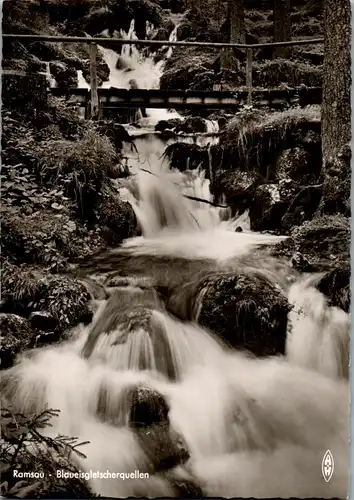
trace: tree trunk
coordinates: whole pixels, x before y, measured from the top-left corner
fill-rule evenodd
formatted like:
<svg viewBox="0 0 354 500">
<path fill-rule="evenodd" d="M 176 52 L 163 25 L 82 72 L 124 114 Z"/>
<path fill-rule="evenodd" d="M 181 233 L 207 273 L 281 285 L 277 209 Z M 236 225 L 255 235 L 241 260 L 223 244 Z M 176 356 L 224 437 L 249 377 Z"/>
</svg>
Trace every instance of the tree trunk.
<svg viewBox="0 0 354 500">
<path fill-rule="evenodd" d="M 230 43 L 245 43 L 245 28 L 244 9 L 243 0 L 229 0 L 229 6 L 230 28 Z"/>
<path fill-rule="evenodd" d="M 230 43 L 236 43 L 245 44 L 245 28 L 244 9 L 243 0 L 228 0 L 228 17 L 230 34 L 229 39 Z M 223 49 L 221 53 L 221 63 L 222 69 L 226 69 L 235 70 L 235 63 L 237 66 L 237 62 L 235 60 L 233 51 L 229 49 Z"/>
<path fill-rule="evenodd" d="M 333 214 L 339 212 L 349 215 L 350 209 L 350 157 L 351 121 L 351 102 L 350 98 L 351 80 L 351 9 L 350 0 L 325 0 L 325 28 L 323 82 L 322 117 L 322 156 L 324 188 L 320 208 L 321 213 Z"/>
<path fill-rule="evenodd" d="M 273 13 L 274 21 L 274 41 L 277 42 L 289 41 L 291 38 L 291 9 L 290 0 L 274 0 L 274 9 Z M 274 52 L 275 56 L 281 58 L 286 58 L 289 50 L 287 47 L 277 47 Z"/>
</svg>

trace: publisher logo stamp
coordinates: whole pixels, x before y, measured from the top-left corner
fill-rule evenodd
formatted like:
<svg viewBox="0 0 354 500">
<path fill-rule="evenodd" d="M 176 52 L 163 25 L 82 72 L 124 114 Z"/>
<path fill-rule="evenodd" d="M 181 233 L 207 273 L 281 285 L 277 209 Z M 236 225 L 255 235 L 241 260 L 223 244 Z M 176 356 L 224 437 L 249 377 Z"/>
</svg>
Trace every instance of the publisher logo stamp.
<svg viewBox="0 0 354 500">
<path fill-rule="evenodd" d="M 330 450 L 327 450 L 323 458 L 322 463 L 322 474 L 325 481 L 328 482 L 331 480 L 334 470 L 334 461 L 333 456 Z"/>
</svg>

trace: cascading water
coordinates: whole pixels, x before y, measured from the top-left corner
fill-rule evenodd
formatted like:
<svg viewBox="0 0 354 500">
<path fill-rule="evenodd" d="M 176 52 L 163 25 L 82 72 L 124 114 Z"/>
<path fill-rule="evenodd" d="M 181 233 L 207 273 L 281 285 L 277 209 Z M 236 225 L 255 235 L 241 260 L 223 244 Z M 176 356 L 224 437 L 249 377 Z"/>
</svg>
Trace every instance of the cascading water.
<svg viewBox="0 0 354 500">
<path fill-rule="evenodd" d="M 105 61 L 110 69 L 109 81 L 103 83 L 102 88 L 108 88 L 113 87 L 129 89 L 138 82 L 140 88 L 156 89 L 159 88 L 159 82 L 165 62 L 162 60 L 156 63 L 152 56 L 143 55 L 136 46 L 127 44 L 122 46 L 120 55 L 110 49 L 99 47 Z M 163 109 L 147 109 L 148 119 L 143 120 L 142 124 L 149 125 L 155 125 L 159 120 L 174 118 L 179 118 L 180 114 Z M 121 31 L 120 35 L 123 39 L 132 40 L 137 39 L 135 31 L 135 23 L 132 19 L 128 33 Z M 176 40 L 177 27 L 170 34 L 170 41 Z M 173 51 L 167 53 L 169 58 Z"/>
<path fill-rule="evenodd" d="M 43 74 L 45 75 L 49 89 L 57 86 L 57 83 L 55 79 L 52 75 L 50 69 L 50 62 L 47 62 L 45 63 L 46 67 L 46 71 L 41 74 Z"/>
<path fill-rule="evenodd" d="M 232 219 L 228 211 L 191 198 L 212 202 L 208 182 L 201 171 L 175 172 L 170 169 L 167 161 L 161 162 L 164 142 L 152 137 L 136 140 L 141 156 L 148 160 L 144 164 L 137 160 L 131 164 L 133 176 L 116 184 L 120 194 L 133 204 L 143 235 L 128 240 L 116 251 L 118 280 L 108 300 L 100 303 L 91 325 L 77 328 L 70 339 L 59 346 L 37 349 L 26 355 L 12 368 L 2 372 L 1 393 L 17 410 L 36 413 L 45 407 L 61 409 L 60 414 L 48 433 L 70 435 L 89 442 L 84 449 L 87 459 L 79 459 L 79 468 L 84 471 L 140 472 L 149 474 L 149 478 L 119 479 L 90 478 L 94 493 L 110 497 L 161 497 L 178 496 L 169 476 L 159 469 L 154 453 L 142 444 L 141 437 L 128 425 L 130 412 L 129 392 L 143 386 L 162 395 L 168 403 L 171 430 L 181 436 L 191 456 L 182 470 L 174 470 L 174 475 L 198 482 L 205 496 L 224 497 L 289 497 L 346 498 L 348 489 L 349 390 L 348 386 L 349 316 L 341 310 L 329 307 L 324 297 L 315 289 L 313 280 L 300 278 L 284 290 L 294 308 L 289 314 L 290 324 L 286 357 L 254 359 L 233 351 L 209 332 L 192 322 L 179 320 L 168 313 L 154 289 L 149 288 L 149 280 L 158 272 L 171 287 L 170 276 L 210 269 L 238 269 L 254 247 L 279 242 L 280 237 L 251 233 L 246 215 Z M 135 48 L 125 46 L 122 55 L 129 64 L 135 65 L 129 73 L 119 70 L 111 75 L 111 84 L 125 86 L 133 76 L 142 87 L 145 80 L 158 76 L 149 58 L 141 59 Z M 336 469 L 330 484 L 321 477 L 321 461 L 327 449 L 332 451 Z M 119 55 L 102 48 L 106 61 L 111 57 L 110 68 L 114 68 Z M 254 258 L 252 266 L 257 269 L 267 265 Z M 171 439 L 161 431 L 158 442 Z M 268 273 L 276 277 L 278 272 L 275 266 Z M 127 36 L 134 36 L 134 24 Z M 244 232 L 235 232 L 236 226 L 241 226 Z M 142 286 L 141 275 L 148 280 Z"/>
<path fill-rule="evenodd" d="M 112 87 L 129 89 L 139 85 L 139 88 L 158 89 L 160 78 L 162 74 L 165 61 L 171 57 L 173 51 L 173 47 L 163 47 L 161 48 L 167 50 L 165 58 L 155 63 L 153 56 L 144 54 L 140 52 L 137 46 L 127 44 L 122 46 L 120 55 L 116 52 L 110 49 L 100 46 L 99 47 L 104 59 L 110 70 L 109 80 L 102 83 L 102 88 L 108 88 Z M 147 114 L 147 118 L 143 118 L 140 112 L 136 116 L 136 121 L 139 121 L 140 126 L 147 127 L 153 126 L 161 120 L 175 119 L 182 117 L 175 111 L 171 110 L 150 108 L 146 110 Z M 135 21 L 132 19 L 128 33 L 121 30 L 119 34 L 120 38 L 128 40 L 138 40 L 135 31 Z M 214 120 L 205 120 L 208 134 L 216 134 L 219 130 L 218 122 Z M 78 72 L 78 88 L 90 88 L 83 76 L 81 69 Z M 177 34 L 178 26 L 175 26 L 169 37 L 169 41 L 173 42 L 177 41 Z M 153 30 L 153 26 L 148 23 L 146 32 L 148 36 Z"/>
<path fill-rule="evenodd" d="M 301 281 L 290 287 L 289 300 L 298 307 L 306 306 L 307 317 L 298 324 L 294 318 L 287 359 L 251 359 L 231 351 L 207 332 L 194 324 L 177 320 L 165 311 L 157 296 L 136 286 L 117 288 L 107 303 L 99 308 L 91 326 L 78 329 L 71 340 L 58 347 L 37 350 L 6 372 L 2 383 L 4 395 L 21 411 L 38 411 L 47 406 L 62 410 L 50 434 L 74 435 L 91 442 L 85 448 L 87 459 L 79 462 L 80 470 L 131 472 L 135 470 L 150 474 L 149 479 L 91 479 L 91 487 L 98 494 L 114 497 L 135 496 L 177 496 L 167 477 L 156 471 L 150 457 L 137 441 L 134 431 L 126 425 L 129 410 L 125 394 L 134 387 L 149 387 L 165 397 L 169 404 L 171 428 L 183 437 L 190 454 L 183 475 L 200 483 L 205 496 L 290 497 L 344 498 L 347 492 L 348 476 L 347 456 L 349 425 L 348 383 L 341 377 L 348 358 L 337 354 L 339 346 L 348 347 L 348 315 L 328 307 L 324 299 L 308 281 Z M 141 171 L 138 195 L 141 210 L 140 221 L 147 235 L 126 242 L 119 251 L 133 259 L 142 255 L 158 257 L 176 257 L 209 259 L 222 263 L 235 256 L 247 253 L 252 246 L 279 239 L 250 233 L 234 233 L 231 220 L 225 225 L 211 217 L 213 228 L 201 227 L 200 208 L 181 196 L 181 191 L 166 187 L 165 181 Z M 320 472 L 321 460 L 327 448 L 335 456 L 336 471 L 330 485 L 324 482 Z M 182 185 L 183 174 L 168 174 Z M 315 356 L 323 343 L 323 355 Z M 204 207 L 206 214 L 214 210 Z"/>
</svg>

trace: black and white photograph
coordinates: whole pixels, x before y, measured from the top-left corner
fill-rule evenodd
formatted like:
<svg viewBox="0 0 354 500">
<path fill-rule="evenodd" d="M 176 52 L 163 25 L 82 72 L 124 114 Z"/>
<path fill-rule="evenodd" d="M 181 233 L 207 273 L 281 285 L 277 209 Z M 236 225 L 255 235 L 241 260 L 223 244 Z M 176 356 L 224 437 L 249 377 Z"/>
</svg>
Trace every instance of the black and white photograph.
<svg viewBox="0 0 354 500">
<path fill-rule="evenodd" d="M 352 3 L 348 0 L 2 0 L 1 119 L 0 475 L 0 498 L 21 499 L 161 498 L 348 499 L 350 478 L 350 396 L 351 86 Z"/>
</svg>

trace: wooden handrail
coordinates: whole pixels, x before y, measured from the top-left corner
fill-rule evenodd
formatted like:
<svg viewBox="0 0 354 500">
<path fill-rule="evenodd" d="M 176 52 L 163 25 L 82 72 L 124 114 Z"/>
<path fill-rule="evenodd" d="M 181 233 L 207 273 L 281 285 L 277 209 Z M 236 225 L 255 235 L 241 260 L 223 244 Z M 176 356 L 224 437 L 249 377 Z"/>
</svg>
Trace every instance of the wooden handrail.
<svg viewBox="0 0 354 500">
<path fill-rule="evenodd" d="M 96 61 L 97 53 L 97 44 L 128 45 L 145 45 L 153 47 L 170 46 L 195 47 L 241 49 L 247 49 L 246 72 L 246 85 L 248 89 L 248 104 L 252 105 L 252 67 L 253 51 L 260 48 L 290 46 L 303 45 L 307 45 L 323 43 L 324 38 L 312 39 L 256 44 L 221 43 L 203 42 L 176 41 L 140 40 L 130 40 L 101 37 L 82 37 L 68 36 L 46 35 L 18 34 L 2 34 L 3 39 L 12 40 L 26 40 L 30 42 L 43 41 L 53 42 L 80 43 L 85 43 L 90 44 L 90 52 L 91 104 L 91 117 L 96 117 L 100 112 L 100 105 L 97 93 L 97 65 Z"/>
<path fill-rule="evenodd" d="M 30 41 L 34 42 L 39 41 L 77 43 L 88 43 L 122 45 L 136 45 L 159 46 L 182 46 L 220 48 L 259 49 L 260 48 L 286 46 L 307 45 L 323 43 L 323 38 L 303 40 L 296 40 L 281 42 L 254 44 L 221 43 L 211 42 L 170 41 L 146 40 L 129 40 L 101 37 L 85 37 L 46 35 L 18 34 L 2 34 L 3 39 L 9 40 L 13 39 Z"/>
</svg>

